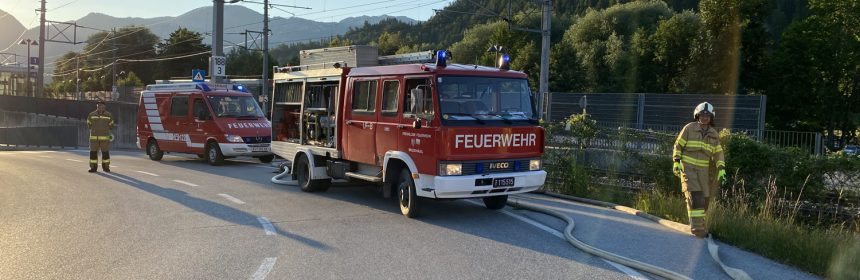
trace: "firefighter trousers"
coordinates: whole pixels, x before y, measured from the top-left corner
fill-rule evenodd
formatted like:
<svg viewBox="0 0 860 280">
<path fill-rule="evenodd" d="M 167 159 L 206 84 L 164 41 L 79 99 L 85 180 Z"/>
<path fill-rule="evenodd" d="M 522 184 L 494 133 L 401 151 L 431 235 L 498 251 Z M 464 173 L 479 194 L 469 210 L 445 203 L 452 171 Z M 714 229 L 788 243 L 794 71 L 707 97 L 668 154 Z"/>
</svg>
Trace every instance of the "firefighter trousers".
<svg viewBox="0 0 860 280">
<path fill-rule="evenodd" d="M 709 168 L 690 168 L 686 165 L 681 177 L 682 186 L 685 196 L 691 230 L 693 234 L 699 237 L 704 237 L 708 234 L 707 224 L 705 219 L 707 210 L 715 196 L 716 185 L 711 184 Z"/>
<path fill-rule="evenodd" d="M 90 157 L 89 164 L 92 170 L 98 167 L 98 154 L 101 150 L 102 164 L 103 169 L 109 168 L 110 163 L 109 144 L 110 144 L 109 140 L 90 140 Z"/>
</svg>

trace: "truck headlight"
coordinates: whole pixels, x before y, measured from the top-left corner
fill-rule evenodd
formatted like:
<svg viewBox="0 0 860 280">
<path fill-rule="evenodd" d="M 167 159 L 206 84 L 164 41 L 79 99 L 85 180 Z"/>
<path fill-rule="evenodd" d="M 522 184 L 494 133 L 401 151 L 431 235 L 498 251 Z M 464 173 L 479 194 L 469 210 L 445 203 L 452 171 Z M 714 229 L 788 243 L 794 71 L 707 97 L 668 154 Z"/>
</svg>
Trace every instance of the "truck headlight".
<svg viewBox="0 0 860 280">
<path fill-rule="evenodd" d="M 541 168 L 541 160 L 539 159 L 534 159 L 529 161 L 529 170 L 531 171 L 540 170 Z"/>
<path fill-rule="evenodd" d="M 440 172 L 442 176 L 446 176 L 461 175 L 462 173 L 462 164 L 456 163 L 458 164 L 441 164 L 440 167 Z"/>
<path fill-rule="evenodd" d="M 237 135 L 227 134 L 226 136 L 226 140 L 229 142 L 240 143 L 244 143 L 244 142 L 243 138 Z"/>
</svg>

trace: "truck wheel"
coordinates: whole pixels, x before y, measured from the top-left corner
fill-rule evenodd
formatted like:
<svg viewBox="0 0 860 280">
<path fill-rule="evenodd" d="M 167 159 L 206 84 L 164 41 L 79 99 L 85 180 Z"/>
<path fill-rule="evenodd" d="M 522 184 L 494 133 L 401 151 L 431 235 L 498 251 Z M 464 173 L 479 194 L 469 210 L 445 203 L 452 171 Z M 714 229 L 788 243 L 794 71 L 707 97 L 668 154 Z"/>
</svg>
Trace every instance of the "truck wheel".
<svg viewBox="0 0 860 280">
<path fill-rule="evenodd" d="M 213 142 L 208 144 L 206 150 L 206 157 L 207 161 L 210 165 L 217 166 L 223 165 L 224 161 L 224 157 L 222 153 L 218 144 Z"/>
<path fill-rule="evenodd" d="M 501 196 L 497 196 L 485 197 L 484 196 L 483 201 L 486 207 L 491 210 L 498 210 L 504 208 L 508 199 L 508 195 L 499 195 Z"/>
<path fill-rule="evenodd" d="M 275 156 L 273 155 L 268 155 L 266 156 L 262 156 L 258 158 L 262 163 L 269 163 L 273 161 Z"/>
<path fill-rule="evenodd" d="M 164 153 L 159 147 L 155 139 L 148 141 L 147 149 L 149 156 L 150 160 L 158 161 L 162 159 L 163 157 L 163 153 Z"/>
<path fill-rule="evenodd" d="M 297 177 L 299 185 L 302 191 L 307 192 L 325 192 L 329 187 L 331 183 L 331 179 L 311 179 L 311 168 L 308 160 L 306 156 L 301 156 L 298 161 L 296 168 L 295 173 Z"/>
<path fill-rule="evenodd" d="M 420 203 L 419 203 L 415 188 L 415 184 L 411 173 L 408 168 L 402 168 L 397 183 L 397 199 L 402 214 L 407 217 L 414 218 L 418 216 Z"/>
</svg>

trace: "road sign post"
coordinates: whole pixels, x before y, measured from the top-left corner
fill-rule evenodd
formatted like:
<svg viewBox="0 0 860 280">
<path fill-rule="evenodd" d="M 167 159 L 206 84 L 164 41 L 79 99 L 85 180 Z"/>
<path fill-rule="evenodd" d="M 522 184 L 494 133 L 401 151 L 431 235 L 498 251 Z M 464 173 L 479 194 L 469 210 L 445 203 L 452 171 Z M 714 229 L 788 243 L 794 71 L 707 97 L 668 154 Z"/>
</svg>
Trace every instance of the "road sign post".
<svg viewBox="0 0 860 280">
<path fill-rule="evenodd" d="M 212 69 L 213 72 L 209 74 L 214 78 L 211 80 L 216 81 L 221 79 L 216 79 L 217 76 L 218 78 L 222 77 L 226 77 L 226 64 L 227 60 L 226 57 L 222 56 L 212 56 L 211 59 L 210 64 L 211 62 L 213 66 Z"/>
</svg>

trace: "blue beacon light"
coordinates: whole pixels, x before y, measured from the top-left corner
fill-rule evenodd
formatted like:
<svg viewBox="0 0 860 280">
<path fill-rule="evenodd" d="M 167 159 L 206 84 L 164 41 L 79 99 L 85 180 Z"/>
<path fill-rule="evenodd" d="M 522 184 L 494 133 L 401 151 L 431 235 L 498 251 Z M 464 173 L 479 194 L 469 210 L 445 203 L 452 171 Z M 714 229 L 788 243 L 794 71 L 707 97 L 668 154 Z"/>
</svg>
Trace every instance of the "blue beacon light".
<svg viewBox="0 0 860 280">
<path fill-rule="evenodd" d="M 447 65 L 448 52 L 445 50 L 440 50 L 436 52 L 436 66 L 439 67 L 446 67 Z"/>
</svg>

